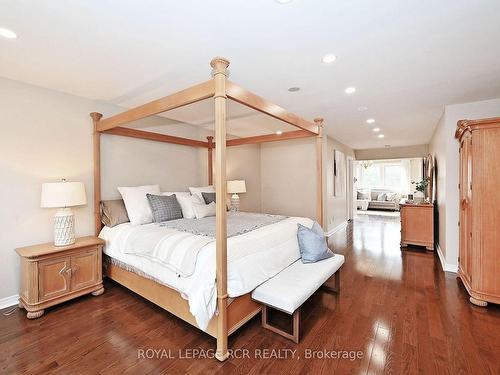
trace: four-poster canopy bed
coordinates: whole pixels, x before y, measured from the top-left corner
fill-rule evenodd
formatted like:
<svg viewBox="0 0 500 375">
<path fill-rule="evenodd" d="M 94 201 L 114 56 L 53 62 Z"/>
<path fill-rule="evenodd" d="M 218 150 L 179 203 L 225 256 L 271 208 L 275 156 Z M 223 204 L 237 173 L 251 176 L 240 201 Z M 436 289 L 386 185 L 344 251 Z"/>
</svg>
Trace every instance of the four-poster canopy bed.
<svg viewBox="0 0 500 375">
<path fill-rule="evenodd" d="M 216 197 L 226 197 L 226 148 L 240 145 L 270 142 L 308 137 L 316 137 L 317 162 L 316 166 L 317 180 L 317 221 L 323 226 L 323 215 L 322 166 L 323 142 L 322 135 L 323 119 L 318 118 L 311 122 L 303 119 L 227 80 L 229 61 L 221 57 L 216 57 L 211 62 L 213 79 L 107 118 L 102 119 L 102 114 L 94 112 L 90 114 L 93 120 L 94 188 L 95 231 L 98 236 L 102 228 L 100 208 L 101 190 L 100 135 L 107 134 L 130 137 L 207 149 L 208 157 L 208 184 L 215 184 Z M 222 361 L 228 357 L 228 336 L 261 311 L 261 306 L 251 299 L 250 293 L 235 298 L 228 304 L 227 281 L 227 224 L 225 199 L 216 199 L 216 283 L 218 315 L 213 315 L 206 332 L 217 339 L 216 358 Z M 215 137 L 207 137 L 207 142 L 122 127 L 128 123 L 200 101 L 209 98 L 214 98 L 215 114 Z M 107 276 L 191 324 L 197 326 L 187 302 L 176 290 L 109 263 L 107 267 Z M 226 106 L 227 98 L 296 127 L 295 131 L 226 140 Z M 213 152 L 215 152 L 215 167 L 213 163 Z M 215 168 L 215 180 L 213 174 Z"/>
</svg>

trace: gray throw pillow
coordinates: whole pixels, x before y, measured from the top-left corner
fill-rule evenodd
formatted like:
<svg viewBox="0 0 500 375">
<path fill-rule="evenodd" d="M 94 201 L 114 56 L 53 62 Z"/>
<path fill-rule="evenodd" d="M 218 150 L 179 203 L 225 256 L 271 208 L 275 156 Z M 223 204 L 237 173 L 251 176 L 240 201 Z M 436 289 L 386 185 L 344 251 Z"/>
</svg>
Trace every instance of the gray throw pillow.
<svg viewBox="0 0 500 375">
<path fill-rule="evenodd" d="M 173 220 L 179 219 L 183 218 L 182 211 L 181 207 L 177 200 L 176 195 L 174 194 L 168 196 L 164 195 L 156 195 L 148 194 L 146 195 L 152 212 L 153 220 L 156 223 Z"/>
<path fill-rule="evenodd" d="M 385 193 L 380 193 L 379 195 L 378 193 L 377 200 L 378 201 L 386 201 L 386 198 L 387 194 Z"/>
<path fill-rule="evenodd" d="M 210 192 L 203 192 L 201 193 L 205 202 L 205 204 L 209 204 L 213 202 L 216 202 L 216 193 Z"/>
<path fill-rule="evenodd" d="M 113 227 L 120 224 L 125 223 L 130 221 L 124 203 L 123 199 L 119 199 L 115 200 L 109 200 L 101 201 L 100 205 L 101 211 L 101 220 L 104 225 L 108 227 Z"/>
<path fill-rule="evenodd" d="M 369 194 L 366 192 L 357 191 L 357 199 L 360 200 L 365 200 L 369 199 Z"/>
<path fill-rule="evenodd" d="M 297 234 L 300 253 L 301 253 L 302 263 L 313 263 L 335 256 L 328 247 L 326 239 L 322 227 L 315 221 L 311 229 L 298 223 L 298 230 Z"/>
</svg>

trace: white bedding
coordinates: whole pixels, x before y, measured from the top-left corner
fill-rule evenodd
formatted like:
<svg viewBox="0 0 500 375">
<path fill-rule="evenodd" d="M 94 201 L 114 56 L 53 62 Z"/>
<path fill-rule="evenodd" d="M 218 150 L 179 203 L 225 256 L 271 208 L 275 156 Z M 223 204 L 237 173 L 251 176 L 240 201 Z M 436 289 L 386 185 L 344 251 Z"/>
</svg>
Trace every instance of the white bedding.
<svg viewBox="0 0 500 375">
<path fill-rule="evenodd" d="M 297 222 L 309 227 L 313 224 L 312 219 L 293 217 L 266 226 L 241 235 L 228 238 L 228 296 L 235 297 L 246 294 L 300 258 L 300 253 L 297 240 Z M 208 323 L 216 311 L 215 257 L 215 242 L 211 242 L 203 247 L 199 253 L 194 273 L 188 277 L 180 277 L 173 271 L 159 263 L 147 258 L 124 253 L 128 236 L 134 227 L 129 223 L 124 223 L 112 228 L 104 227 L 99 236 L 106 241 L 104 252 L 109 256 L 129 265 L 154 278 L 180 292 L 182 296 L 188 300 L 191 312 L 196 319 L 198 325 L 202 330 L 206 330 Z M 143 225 L 144 229 L 149 226 L 153 232 L 160 228 L 154 223 Z"/>
<path fill-rule="evenodd" d="M 189 277 L 194 273 L 198 254 L 206 245 L 214 240 L 212 237 L 204 236 L 157 225 L 151 226 L 138 225 L 130 229 L 127 239 L 123 243 L 124 247 L 120 248 L 121 252 L 138 256 L 150 258 L 152 260 L 160 263 L 183 277 Z"/>
</svg>

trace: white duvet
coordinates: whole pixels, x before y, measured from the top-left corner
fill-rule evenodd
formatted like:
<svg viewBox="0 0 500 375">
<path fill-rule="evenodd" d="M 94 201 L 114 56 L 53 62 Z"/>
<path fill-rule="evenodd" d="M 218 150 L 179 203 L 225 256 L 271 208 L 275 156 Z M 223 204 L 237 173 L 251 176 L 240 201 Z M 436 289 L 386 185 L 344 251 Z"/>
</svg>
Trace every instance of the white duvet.
<svg viewBox="0 0 500 375">
<path fill-rule="evenodd" d="M 307 218 L 292 217 L 241 235 L 232 237 L 227 239 L 228 275 L 227 280 L 229 297 L 235 297 L 248 293 L 267 280 L 275 275 L 301 257 L 296 236 L 298 223 L 311 227 L 314 221 Z M 138 269 L 181 293 L 189 302 L 190 311 L 196 319 L 198 326 L 205 331 L 216 310 L 216 284 L 215 280 L 216 268 L 215 241 L 204 246 L 198 254 L 194 273 L 188 277 L 179 277 L 175 272 L 158 262 L 147 258 L 125 253 L 127 246 L 127 239 L 134 228 L 129 222 L 112 228 L 104 227 L 99 236 L 106 241 L 104 252 L 111 257 Z M 155 224 L 144 224 L 142 228 L 151 228 L 151 231 L 157 231 L 159 227 Z"/>
</svg>

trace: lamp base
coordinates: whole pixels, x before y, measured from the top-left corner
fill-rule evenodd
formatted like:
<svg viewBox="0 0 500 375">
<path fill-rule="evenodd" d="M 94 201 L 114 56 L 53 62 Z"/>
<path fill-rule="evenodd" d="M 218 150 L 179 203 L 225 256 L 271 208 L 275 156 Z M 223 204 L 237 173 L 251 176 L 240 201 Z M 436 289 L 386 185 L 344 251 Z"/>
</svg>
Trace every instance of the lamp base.
<svg viewBox="0 0 500 375">
<path fill-rule="evenodd" d="M 74 215 L 71 208 L 60 208 L 56 213 L 54 220 L 54 246 L 66 246 L 75 243 L 74 224 Z"/>
<path fill-rule="evenodd" d="M 237 194 L 233 194 L 231 197 L 231 204 L 230 211 L 233 212 L 239 212 L 239 205 L 240 199 L 238 195 Z"/>
</svg>

